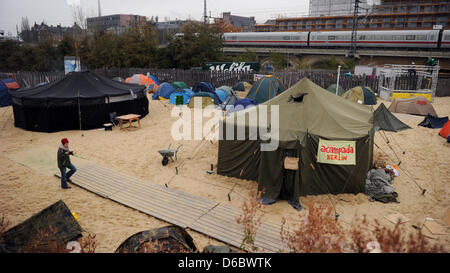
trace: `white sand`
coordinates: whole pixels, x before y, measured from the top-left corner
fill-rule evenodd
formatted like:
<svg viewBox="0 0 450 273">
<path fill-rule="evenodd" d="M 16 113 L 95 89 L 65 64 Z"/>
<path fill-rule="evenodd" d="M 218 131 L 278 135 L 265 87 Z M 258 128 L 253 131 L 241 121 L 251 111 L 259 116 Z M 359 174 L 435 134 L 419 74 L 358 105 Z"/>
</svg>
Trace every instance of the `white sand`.
<svg viewBox="0 0 450 273">
<path fill-rule="evenodd" d="M 217 164 L 217 141 L 174 141 L 171 137 L 171 125 L 177 118 L 170 117 L 170 111 L 173 107 L 166 102 L 150 101 L 149 115 L 141 121 L 142 129 L 121 130 L 115 129 L 111 132 L 95 130 L 85 131 L 68 131 L 49 134 L 30 132 L 14 127 L 13 122 L 12 107 L 0 108 L 0 138 L 1 142 L 0 169 L 0 215 L 6 216 L 14 226 L 61 198 L 78 215 L 81 226 L 87 231 L 97 235 L 99 252 L 113 252 L 126 238 L 139 231 L 160 227 L 169 224 L 152 217 L 98 196 L 75 186 L 65 192 L 59 188 L 59 180 L 52 175 L 56 168 L 56 152 L 60 139 L 67 136 L 72 148 L 80 158 L 73 158 L 75 165 L 88 161 L 108 167 L 124 174 L 162 185 L 169 182 L 169 187 L 191 194 L 227 204 L 239 208 L 250 192 L 254 193 L 258 187 L 256 182 L 207 174 L 211 163 Z M 394 226 L 383 217 L 392 212 L 399 212 L 411 219 L 418 216 L 430 217 L 440 221 L 450 206 L 448 191 L 450 179 L 450 144 L 437 134 L 440 131 L 416 126 L 424 117 L 397 114 L 398 118 L 413 128 L 399 133 L 387 133 L 391 143 L 402 162 L 399 167 L 408 169 L 416 181 L 428 191 L 424 196 L 415 184 L 403 173 L 396 179 L 394 186 L 399 194 L 399 204 L 384 204 L 377 202 L 371 203 L 364 194 L 353 195 L 349 194 L 300 197 L 301 203 L 332 199 L 340 216 L 340 221 L 348 224 L 356 213 L 368 215 L 371 220 L 376 218 L 388 226 Z M 291 223 L 298 222 L 298 214 L 286 201 L 281 201 L 265 208 L 266 217 L 279 222 L 283 216 Z M 178 154 L 177 163 L 170 162 L 168 166 L 162 166 L 158 150 L 167 148 L 170 142 L 172 147 L 183 144 Z M 433 105 L 440 116 L 450 116 L 450 97 L 436 99 Z M 200 249 L 209 244 L 222 244 L 194 231 L 189 231 Z M 376 143 L 395 160 L 395 155 L 384 142 L 379 133 L 376 133 Z M 375 157 L 395 164 L 379 150 L 375 147 Z M 438 240 L 448 246 L 450 241 L 450 235 L 439 235 Z M 230 202 L 227 195 L 235 185 Z M 175 166 L 178 166 L 179 175 L 175 177 Z M 385 103 L 388 108 L 390 102 Z"/>
</svg>

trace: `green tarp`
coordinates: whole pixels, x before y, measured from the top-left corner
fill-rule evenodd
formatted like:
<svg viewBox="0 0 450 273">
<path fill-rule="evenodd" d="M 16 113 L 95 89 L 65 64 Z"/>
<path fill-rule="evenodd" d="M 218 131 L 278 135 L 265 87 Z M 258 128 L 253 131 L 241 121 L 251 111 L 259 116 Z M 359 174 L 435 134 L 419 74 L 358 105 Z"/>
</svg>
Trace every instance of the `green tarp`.
<svg viewBox="0 0 450 273">
<path fill-rule="evenodd" d="M 376 129 L 395 132 L 407 129 L 411 129 L 410 127 L 402 122 L 391 113 L 382 102 L 379 107 L 375 110 L 374 115 L 374 125 Z"/>
<path fill-rule="evenodd" d="M 262 104 L 243 112 L 236 112 L 224 120 L 220 127 L 221 138 L 225 138 L 227 134 L 227 128 L 226 124 L 234 121 L 234 134 L 236 138 L 238 129 L 245 128 L 245 140 L 220 140 L 218 152 L 218 174 L 250 180 L 258 181 L 258 189 L 264 191 L 263 197 L 275 199 L 285 196 L 296 199 L 301 195 L 310 195 L 332 193 L 357 193 L 364 192 L 364 185 L 367 171 L 372 162 L 373 148 L 373 115 L 370 108 L 344 99 L 334 95 L 305 78 L 292 87 L 276 97 Z M 318 148 L 319 138 L 330 140 L 349 140 L 356 141 L 356 165 L 337 165 L 318 163 L 316 158 Z M 267 106 L 268 129 L 276 127 L 271 122 L 271 115 L 277 111 L 272 106 L 279 106 L 279 137 L 273 131 L 268 134 L 272 141 L 276 139 L 280 142 L 276 151 L 261 151 L 261 144 L 265 142 L 259 133 L 260 126 L 256 128 L 249 125 L 249 116 L 255 116 L 259 124 L 263 106 Z M 284 168 L 284 160 L 286 156 L 299 157 L 298 170 L 288 170 Z"/>
<path fill-rule="evenodd" d="M 5 232 L 3 236 L 3 242 L 8 252 L 17 253 L 23 252 L 23 247 L 32 247 L 26 244 L 33 244 L 32 249 L 47 252 L 46 249 L 49 248 L 49 243 L 53 242 L 66 243 L 76 239 L 82 235 L 82 228 L 75 219 L 69 209 L 64 202 L 60 200 L 54 204 L 48 207 L 37 214 L 29 218 L 22 223 Z M 46 240 L 42 241 L 41 238 L 45 233 Z"/>
<path fill-rule="evenodd" d="M 187 84 L 184 82 L 175 82 L 171 85 L 176 89 L 182 89 L 189 88 Z"/>
</svg>

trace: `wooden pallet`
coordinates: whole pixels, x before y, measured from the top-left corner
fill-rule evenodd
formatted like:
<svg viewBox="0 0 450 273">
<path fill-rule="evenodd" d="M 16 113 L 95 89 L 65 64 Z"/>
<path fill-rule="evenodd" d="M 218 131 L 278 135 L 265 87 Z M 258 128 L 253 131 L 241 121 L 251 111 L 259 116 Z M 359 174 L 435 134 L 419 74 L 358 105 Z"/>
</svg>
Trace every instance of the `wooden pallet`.
<svg viewBox="0 0 450 273">
<path fill-rule="evenodd" d="M 191 229 L 236 247 L 240 247 L 244 237 L 243 227 L 235 221 L 241 214 L 240 210 L 229 206 L 162 186 L 146 182 L 129 176 L 123 175 L 98 165 L 91 165 L 81 166 L 76 173 L 71 177 L 72 183 L 96 194 L 165 221 L 182 227 Z M 255 237 L 255 245 L 259 251 L 268 252 L 275 252 L 288 249 L 281 241 L 279 224 L 269 222 L 265 220 L 261 225 Z"/>
</svg>

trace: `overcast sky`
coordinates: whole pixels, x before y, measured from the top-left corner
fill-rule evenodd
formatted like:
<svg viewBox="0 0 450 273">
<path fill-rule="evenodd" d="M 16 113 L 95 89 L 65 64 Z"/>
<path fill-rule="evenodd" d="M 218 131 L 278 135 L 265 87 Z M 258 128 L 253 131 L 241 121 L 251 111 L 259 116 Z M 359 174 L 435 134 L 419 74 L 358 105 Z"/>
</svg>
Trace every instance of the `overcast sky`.
<svg viewBox="0 0 450 273">
<path fill-rule="evenodd" d="M 71 5 L 80 5 L 84 9 L 85 13 L 91 16 L 96 16 L 98 12 L 97 7 L 97 0 L 0 0 L 0 30 L 5 30 L 5 35 L 9 31 L 16 36 L 16 24 L 20 29 L 21 17 L 28 17 L 30 25 L 44 21 L 48 24 L 56 25 L 60 23 L 64 26 L 69 26 L 73 24 L 72 10 Z M 174 19 L 185 19 L 189 18 L 201 20 L 203 13 L 203 0 L 100 0 L 102 15 L 117 14 L 135 14 L 150 17 L 155 16 L 159 16 L 159 21 L 163 21 L 167 18 Z M 296 16 L 307 15 L 309 8 L 309 0 L 207 0 L 207 4 L 208 16 L 210 10 L 212 16 L 220 16 L 221 12 L 225 12 L 229 11 L 236 15 L 247 16 L 255 16 L 257 23 L 263 23 L 268 19 L 275 18 L 279 15 L 284 16 Z"/>
</svg>

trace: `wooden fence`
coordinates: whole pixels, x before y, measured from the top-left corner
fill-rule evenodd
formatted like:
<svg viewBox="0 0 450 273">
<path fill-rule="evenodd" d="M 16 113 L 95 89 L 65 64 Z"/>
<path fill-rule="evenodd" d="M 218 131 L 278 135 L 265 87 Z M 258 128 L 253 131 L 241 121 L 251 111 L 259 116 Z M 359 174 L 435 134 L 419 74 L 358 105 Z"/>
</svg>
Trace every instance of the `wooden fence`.
<svg viewBox="0 0 450 273">
<path fill-rule="evenodd" d="M 212 71 L 190 70 L 138 68 L 110 68 L 106 69 L 98 69 L 94 71 L 111 79 L 117 77 L 125 78 L 137 74 L 142 74 L 146 75 L 148 73 L 156 77 L 162 82 L 171 82 L 180 81 L 184 82 L 189 86 L 193 86 L 195 83 L 203 81 L 211 82 L 214 86 L 219 87 L 224 85 L 232 87 L 236 83 L 240 81 L 245 81 L 250 83 L 254 82 L 254 72 L 248 72 Z M 303 70 L 301 71 L 289 71 L 270 73 L 257 73 L 260 74 L 271 74 L 278 77 L 288 88 L 292 86 L 304 77 L 307 77 L 320 86 L 324 88 L 336 83 L 337 75 L 337 71 L 315 70 Z M 64 77 L 64 72 L 26 72 L 20 71 L 15 73 L 12 73 L 21 86 L 26 88 L 33 87 L 43 82 L 50 82 L 55 81 Z M 374 92 L 378 93 L 378 78 L 370 76 L 346 76 L 341 74 L 339 83 L 345 91 L 359 85 L 369 86 Z"/>
</svg>

